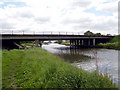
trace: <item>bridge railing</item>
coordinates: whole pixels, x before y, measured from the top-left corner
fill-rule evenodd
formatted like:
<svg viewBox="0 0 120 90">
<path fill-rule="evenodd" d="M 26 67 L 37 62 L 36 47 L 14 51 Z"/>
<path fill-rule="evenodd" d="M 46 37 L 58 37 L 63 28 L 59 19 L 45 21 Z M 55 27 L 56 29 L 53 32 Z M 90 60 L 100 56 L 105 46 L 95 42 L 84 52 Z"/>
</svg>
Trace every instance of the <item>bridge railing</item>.
<svg viewBox="0 0 120 90">
<path fill-rule="evenodd" d="M 45 34 L 52 35 L 81 35 L 81 32 L 57 32 L 53 31 L 55 32 L 51 31 L 53 32 L 49 31 L 43 31 L 45 32 L 40 31 L 42 32 L 32 31 L 28 32 L 30 31 L 18 31 L 20 30 L 16 31 L 11 30 L 7 31 L 9 30 L 3 30 L 5 31 L 0 30 L 0 34 L 9 34 L 14 35 L 15 34 L 28 35 L 26 34 L 35 35 L 40 35 L 38 34 L 43 35 L 47 35 Z"/>
</svg>

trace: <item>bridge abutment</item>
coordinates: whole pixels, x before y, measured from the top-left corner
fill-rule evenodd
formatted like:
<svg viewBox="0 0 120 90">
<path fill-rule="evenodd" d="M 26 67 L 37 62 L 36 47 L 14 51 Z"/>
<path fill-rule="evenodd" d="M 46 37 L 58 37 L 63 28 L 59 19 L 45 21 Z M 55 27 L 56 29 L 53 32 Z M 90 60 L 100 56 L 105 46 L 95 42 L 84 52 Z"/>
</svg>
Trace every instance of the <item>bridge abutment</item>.
<svg viewBox="0 0 120 90">
<path fill-rule="evenodd" d="M 35 47 L 39 47 L 39 40 L 35 40 Z"/>
</svg>

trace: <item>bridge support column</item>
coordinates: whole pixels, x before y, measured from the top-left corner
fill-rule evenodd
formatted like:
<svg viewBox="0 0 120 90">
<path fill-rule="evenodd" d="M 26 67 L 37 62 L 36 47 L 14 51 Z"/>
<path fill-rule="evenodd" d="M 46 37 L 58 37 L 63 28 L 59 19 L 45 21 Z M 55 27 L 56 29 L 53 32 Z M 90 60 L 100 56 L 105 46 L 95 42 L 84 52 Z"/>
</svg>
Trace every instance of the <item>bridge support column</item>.
<svg viewBox="0 0 120 90">
<path fill-rule="evenodd" d="M 70 40 L 70 47 L 72 44 L 72 40 Z"/>
<path fill-rule="evenodd" d="M 35 47 L 39 47 L 39 40 L 35 40 Z"/>
<path fill-rule="evenodd" d="M 82 40 L 80 40 L 80 46 L 82 46 Z"/>
<path fill-rule="evenodd" d="M 74 46 L 74 40 L 70 40 L 70 48 L 73 48 Z"/>
<path fill-rule="evenodd" d="M 77 40 L 77 48 L 79 48 L 79 40 Z"/>
<path fill-rule="evenodd" d="M 79 47 L 80 45 L 80 39 L 79 41 Z"/>
<path fill-rule="evenodd" d="M 95 46 L 95 39 L 93 39 L 93 46 Z"/>
<path fill-rule="evenodd" d="M 90 46 L 90 38 L 88 41 L 88 46 Z"/>
<path fill-rule="evenodd" d="M 76 39 L 75 41 L 75 50 L 76 48 Z"/>
<path fill-rule="evenodd" d="M 70 40 L 70 48 L 72 48 L 72 44 L 73 44 L 72 40 Z"/>
<path fill-rule="evenodd" d="M 82 40 L 82 47 L 84 44 L 84 40 Z"/>
</svg>

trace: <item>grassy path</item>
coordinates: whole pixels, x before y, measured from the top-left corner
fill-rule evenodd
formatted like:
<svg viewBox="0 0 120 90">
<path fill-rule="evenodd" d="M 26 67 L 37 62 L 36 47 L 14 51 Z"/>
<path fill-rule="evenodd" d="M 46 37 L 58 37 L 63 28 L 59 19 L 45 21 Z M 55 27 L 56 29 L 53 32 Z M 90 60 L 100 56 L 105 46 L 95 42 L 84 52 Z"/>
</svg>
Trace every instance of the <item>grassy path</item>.
<svg viewBox="0 0 120 90">
<path fill-rule="evenodd" d="M 64 62 L 59 58 L 48 52 L 47 51 L 40 48 L 30 48 L 32 49 L 22 50 L 13 50 L 9 51 L 3 50 L 2 57 L 2 61 L 3 67 L 2 65 L 3 71 L 3 88 L 111 88 L 115 87 L 115 86 L 110 79 L 106 76 L 102 77 L 104 76 L 101 74 L 99 76 L 96 72 L 90 73 L 81 69 L 79 69 L 73 66 L 68 63 Z"/>
</svg>

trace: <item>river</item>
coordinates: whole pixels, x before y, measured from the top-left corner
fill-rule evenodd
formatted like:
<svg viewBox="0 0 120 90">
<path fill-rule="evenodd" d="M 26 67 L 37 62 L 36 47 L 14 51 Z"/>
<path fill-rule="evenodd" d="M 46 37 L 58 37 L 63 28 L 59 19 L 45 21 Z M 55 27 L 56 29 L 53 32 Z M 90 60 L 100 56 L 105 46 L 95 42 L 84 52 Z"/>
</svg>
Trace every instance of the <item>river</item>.
<svg viewBox="0 0 120 90">
<path fill-rule="evenodd" d="M 96 70 L 96 60 L 97 60 L 97 64 L 99 72 L 102 72 L 103 74 L 108 73 L 109 77 L 110 77 L 114 80 L 112 81 L 118 85 L 118 52 L 120 52 L 119 50 L 107 49 L 99 49 L 95 48 L 87 49 L 70 49 L 70 47 L 68 46 L 52 43 L 48 45 L 43 45 L 42 48 L 45 49 L 50 52 L 58 56 L 64 60 L 65 61 L 70 63 L 75 66 L 79 68 L 81 68 L 87 71 L 92 72 L 95 70 Z M 96 58 L 97 56 L 97 59 Z"/>
</svg>

